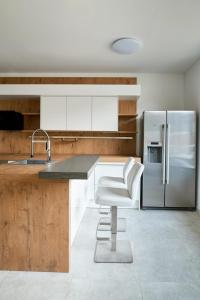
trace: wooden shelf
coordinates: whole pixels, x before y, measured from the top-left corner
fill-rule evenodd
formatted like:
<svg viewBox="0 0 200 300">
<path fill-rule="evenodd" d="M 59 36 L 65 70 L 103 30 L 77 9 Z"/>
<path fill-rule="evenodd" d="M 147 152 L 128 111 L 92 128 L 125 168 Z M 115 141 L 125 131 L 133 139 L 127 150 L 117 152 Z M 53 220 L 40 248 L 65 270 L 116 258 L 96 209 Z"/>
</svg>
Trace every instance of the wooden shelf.
<svg viewBox="0 0 200 300">
<path fill-rule="evenodd" d="M 138 116 L 137 111 L 137 102 L 133 100 L 120 100 L 119 103 L 118 122 L 118 127 L 119 131 L 137 132 L 137 117 Z"/>
<path fill-rule="evenodd" d="M 122 117 L 133 117 L 133 118 L 138 116 L 138 114 L 120 114 L 117 116 Z"/>
<path fill-rule="evenodd" d="M 65 141 L 71 141 L 75 142 L 79 140 L 80 139 L 101 139 L 118 140 L 132 140 L 135 138 L 132 136 L 58 136 L 50 135 L 50 139 L 60 140 Z M 43 136 L 38 136 L 40 140 Z M 31 136 L 28 137 L 31 138 Z"/>
<path fill-rule="evenodd" d="M 116 133 L 114 134 L 123 133 L 121 134 L 126 133 L 138 133 L 134 131 L 75 131 L 59 130 L 45 130 L 49 133 L 59 132 L 64 133 L 73 133 L 73 134 L 82 132 L 83 134 L 88 133 L 93 133 L 91 134 L 100 133 L 102 136 L 105 133 Z M 30 132 L 34 130 L 32 130 L 20 130 L 23 132 Z"/>
<path fill-rule="evenodd" d="M 105 136 L 105 137 L 109 135 L 114 136 L 133 135 L 137 134 L 137 131 L 103 131 L 105 132 L 99 131 L 65 131 L 51 130 L 47 130 L 47 131 L 49 134 L 54 133 L 52 134 L 58 133 L 61 135 L 66 134 L 68 137 L 77 135 L 78 136 L 91 136 L 89 137 L 96 136 Z M 26 133 L 33 133 L 34 130 L 21 130 L 21 132 Z"/>
<path fill-rule="evenodd" d="M 34 129 L 32 130 L 21 130 L 21 132 L 26 133 L 26 132 L 29 133 L 34 131 Z"/>
<path fill-rule="evenodd" d="M 27 116 L 38 116 L 41 114 L 38 112 L 39 113 L 35 112 L 23 112 L 22 115 Z"/>
</svg>

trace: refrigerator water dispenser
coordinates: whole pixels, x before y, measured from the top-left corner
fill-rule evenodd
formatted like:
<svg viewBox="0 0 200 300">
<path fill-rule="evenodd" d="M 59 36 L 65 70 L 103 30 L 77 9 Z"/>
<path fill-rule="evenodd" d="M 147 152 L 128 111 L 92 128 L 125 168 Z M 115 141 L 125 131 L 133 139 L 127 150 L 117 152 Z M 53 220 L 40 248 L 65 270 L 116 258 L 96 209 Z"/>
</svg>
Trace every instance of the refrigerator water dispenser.
<svg viewBox="0 0 200 300">
<path fill-rule="evenodd" d="M 148 151 L 148 161 L 151 163 L 162 163 L 162 144 L 158 142 L 151 142 L 151 143 L 147 145 Z"/>
</svg>

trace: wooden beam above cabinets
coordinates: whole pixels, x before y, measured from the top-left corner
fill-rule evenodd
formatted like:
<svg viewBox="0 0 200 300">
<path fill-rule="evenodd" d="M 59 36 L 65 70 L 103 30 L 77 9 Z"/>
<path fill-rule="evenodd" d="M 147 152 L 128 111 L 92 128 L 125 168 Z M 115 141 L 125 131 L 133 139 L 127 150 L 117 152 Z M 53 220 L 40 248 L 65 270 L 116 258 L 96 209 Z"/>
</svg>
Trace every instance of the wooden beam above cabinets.
<svg viewBox="0 0 200 300">
<path fill-rule="evenodd" d="M 137 78 L 135 77 L 0 77 L 0 84 L 106 84 L 104 85 L 109 84 L 116 85 L 114 84 L 123 85 L 136 85 L 137 83 Z"/>
</svg>

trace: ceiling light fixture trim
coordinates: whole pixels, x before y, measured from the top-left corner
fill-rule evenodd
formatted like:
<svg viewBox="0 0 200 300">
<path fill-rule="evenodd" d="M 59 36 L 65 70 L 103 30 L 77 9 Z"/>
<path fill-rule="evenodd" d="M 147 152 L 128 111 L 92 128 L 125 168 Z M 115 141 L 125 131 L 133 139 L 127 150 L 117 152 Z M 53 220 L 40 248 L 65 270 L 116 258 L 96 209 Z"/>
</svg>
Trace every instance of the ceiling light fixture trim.
<svg viewBox="0 0 200 300">
<path fill-rule="evenodd" d="M 114 41 L 111 46 L 113 51 L 114 51 L 120 54 L 133 54 L 138 52 L 143 46 L 143 45 L 142 41 L 136 38 L 128 37 L 122 37 L 124 38 L 120 38 Z"/>
</svg>

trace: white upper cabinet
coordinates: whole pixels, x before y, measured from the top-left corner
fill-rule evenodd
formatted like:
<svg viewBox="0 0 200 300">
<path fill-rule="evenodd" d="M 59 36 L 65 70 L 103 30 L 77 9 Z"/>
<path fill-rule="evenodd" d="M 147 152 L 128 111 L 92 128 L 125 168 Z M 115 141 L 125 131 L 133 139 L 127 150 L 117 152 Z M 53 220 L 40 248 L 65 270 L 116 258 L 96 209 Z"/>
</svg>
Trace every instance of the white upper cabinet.
<svg viewBox="0 0 200 300">
<path fill-rule="evenodd" d="M 118 131 L 118 97 L 95 97 L 85 96 L 81 97 L 77 96 L 69 96 L 65 97 L 55 96 L 41 96 L 40 113 L 40 128 L 47 130 L 66 130 L 89 131 Z"/>
<path fill-rule="evenodd" d="M 90 131 L 91 129 L 91 113 L 92 115 L 91 109 L 92 105 L 91 104 L 91 97 L 77 97 L 73 96 L 75 97 L 67 97 L 67 130 L 75 130 Z"/>
<path fill-rule="evenodd" d="M 93 97 L 92 106 L 92 130 L 95 131 L 118 131 L 118 97 Z"/>
<path fill-rule="evenodd" d="M 45 97 L 43 96 L 41 97 L 40 108 L 40 128 L 46 130 L 66 130 L 66 125 L 67 121 L 66 119 L 67 115 L 66 114 L 66 97 L 50 96 Z"/>
</svg>

